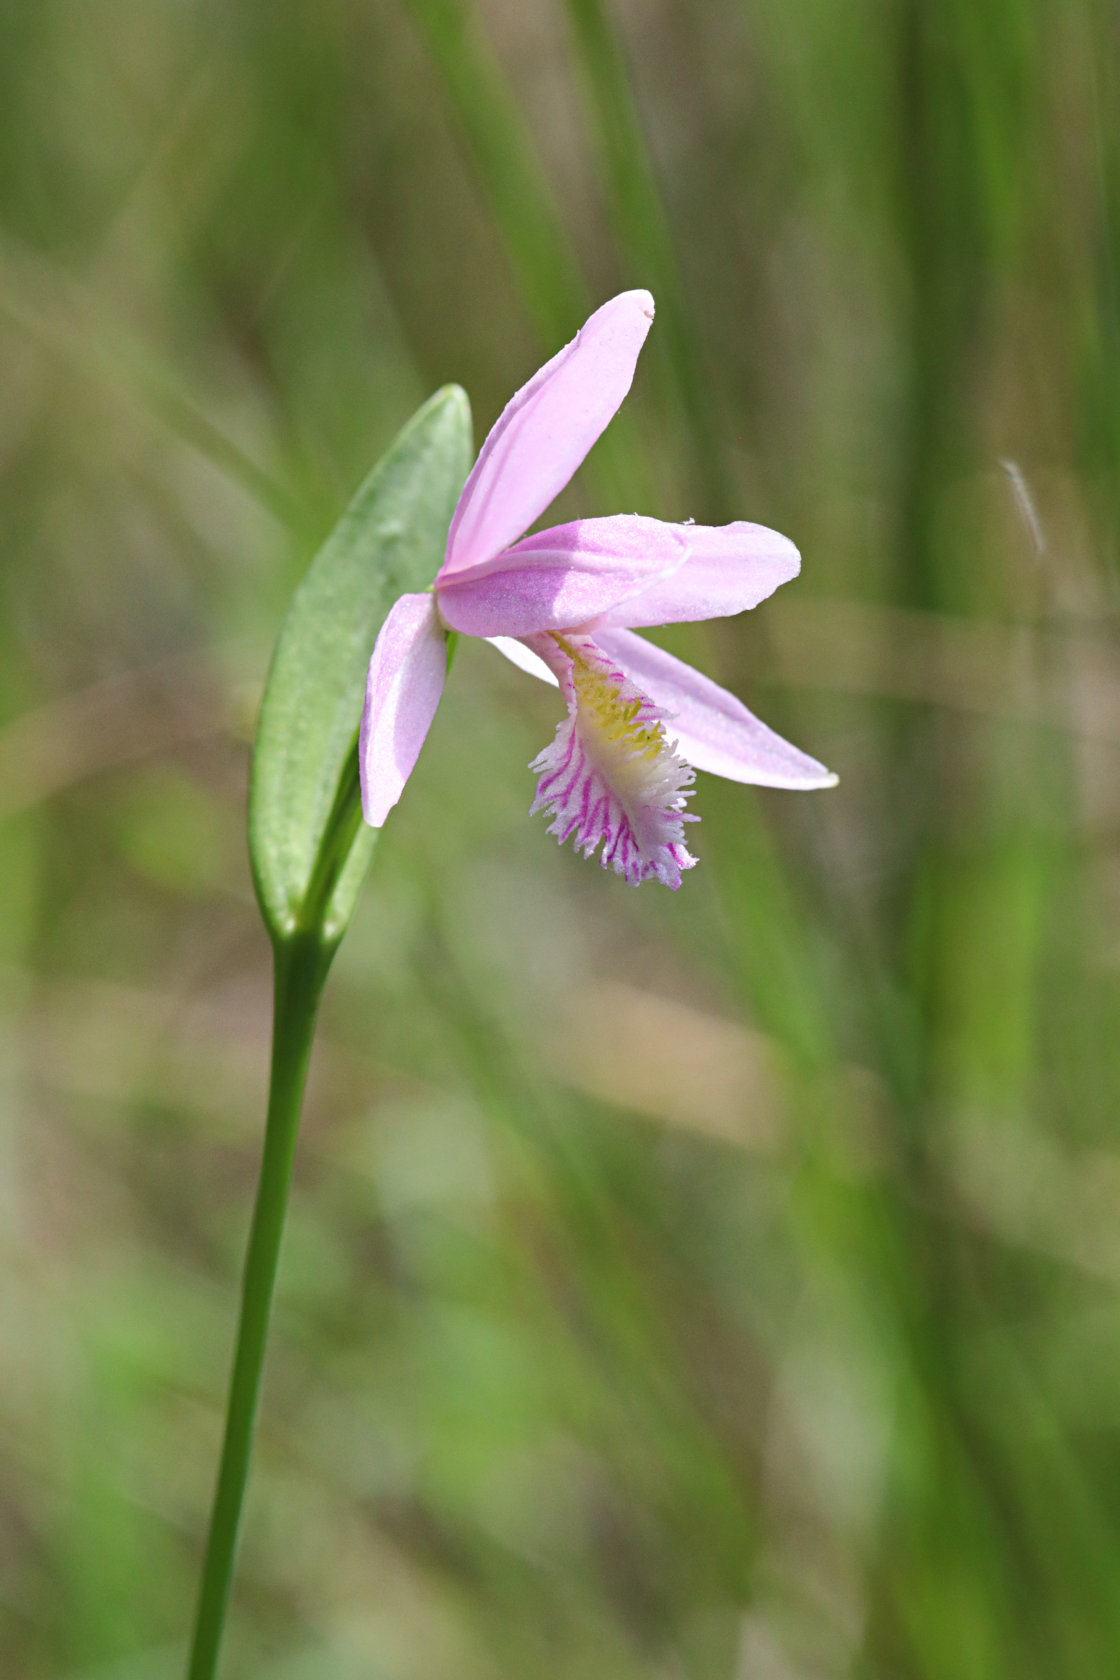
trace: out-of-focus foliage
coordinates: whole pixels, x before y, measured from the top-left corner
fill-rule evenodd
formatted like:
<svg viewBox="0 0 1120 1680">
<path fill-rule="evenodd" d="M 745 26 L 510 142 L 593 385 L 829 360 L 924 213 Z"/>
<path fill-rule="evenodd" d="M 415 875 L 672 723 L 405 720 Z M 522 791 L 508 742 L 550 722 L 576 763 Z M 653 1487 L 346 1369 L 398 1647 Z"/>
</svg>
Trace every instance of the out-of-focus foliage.
<svg viewBox="0 0 1120 1680">
<path fill-rule="evenodd" d="M 1120 663 L 1114 608 L 1120 499 L 1120 101 L 1115 14 L 1097 0 L 753 0 L 484 0 L 0 0 L 0 999 L 0 1669 L 14 1680 L 156 1680 L 179 1673 L 209 1499 L 263 1107 L 270 972 L 244 851 L 247 748 L 270 647 L 299 574 L 376 456 L 431 389 L 461 382 L 484 430 L 511 391 L 614 289 L 649 284 L 660 308 L 631 400 L 556 511 L 768 521 L 803 547 L 805 575 L 756 614 L 670 639 L 842 775 L 834 794 L 767 795 L 701 778 L 696 869 L 679 893 L 626 889 L 530 824 L 528 762 L 553 731 L 556 698 L 468 643 L 332 975 L 300 1153 L 227 1668 L 249 1680 L 1113 1680 L 1120 1668 Z"/>
</svg>

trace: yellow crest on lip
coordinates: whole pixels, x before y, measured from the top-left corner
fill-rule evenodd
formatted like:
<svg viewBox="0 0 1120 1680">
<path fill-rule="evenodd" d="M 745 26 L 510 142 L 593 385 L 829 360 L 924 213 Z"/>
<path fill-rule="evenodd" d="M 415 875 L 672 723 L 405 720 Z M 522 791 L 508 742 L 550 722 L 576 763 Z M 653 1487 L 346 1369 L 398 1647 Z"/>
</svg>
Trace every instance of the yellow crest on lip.
<svg viewBox="0 0 1120 1680">
<path fill-rule="evenodd" d="M 553 633 L 554 639 L 571 660 L 571 680 L 575 690 L 580 719 L 584 727 L 592 726 L 605 742 L 637 757 L 656 760 L 667 745 L 663 723 L 650 716 L 641 696 L 626 696 L 617 675 L 589 660 L 578 646 L 559 634 Z"/>
</svg>

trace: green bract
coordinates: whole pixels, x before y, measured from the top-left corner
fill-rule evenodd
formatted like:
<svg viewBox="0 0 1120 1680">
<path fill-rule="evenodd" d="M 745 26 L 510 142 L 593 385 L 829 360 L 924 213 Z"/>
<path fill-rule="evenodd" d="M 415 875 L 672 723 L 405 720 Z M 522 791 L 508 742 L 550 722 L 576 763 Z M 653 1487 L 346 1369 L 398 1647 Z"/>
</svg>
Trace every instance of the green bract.
<svg viewBox="0 0 1120 1680">
<path fill-rule="evenodd" d="M 371 473 L 312 562 L 294 596 L 277 641 L 265 689 L 254 750 L 249 807 L 250 856 L 260 909 L 274 942 L 317 930 L 328 943 L 339 940 L 351 916 L 377 835 L 360 821 L 356 743 L 368 661 L 384 618 L 400 594 L 426 589 L 441 564 L 450 520 L 473 457 L 470 405 L 463 390 L 451 385 L 436 393 L 415 415 Z"/>
</svg>

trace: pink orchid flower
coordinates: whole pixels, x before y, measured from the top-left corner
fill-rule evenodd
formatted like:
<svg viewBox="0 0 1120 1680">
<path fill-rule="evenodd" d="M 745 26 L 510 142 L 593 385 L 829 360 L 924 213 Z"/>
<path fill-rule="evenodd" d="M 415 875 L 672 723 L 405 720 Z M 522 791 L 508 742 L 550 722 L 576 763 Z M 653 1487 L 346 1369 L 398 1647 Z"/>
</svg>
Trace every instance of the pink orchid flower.
<svg viewBox="0 0 1120 1680">
<path fill-rule="evenodd" d="M 445 681 L 449 631 L 484 638 L 522 669 L 558 686 L 568 711 L 551 742 L 530 766 L 540 777 L 531 811 L 551 814 L 550 833 L 613 869 L 633 885 L 652 877 L 675 889 L 695 861 L 684 844 L 684 823 L 699 820 L 684 809 L 698 768 L 744 783 L 795 789 L 830 787 L 837 780 L 822 765 L 774 734 L 727 691 L 635 633 L 637 628 L 730 615 L 755 606 L 800 571 L 795 545 L 771 529 L 741 521 L 716 528 L 629 515 L 586 519 L 523 536 L 569 480 L 625 398 L 655 309 L 649 292 L 632 290 L 609 301 L 509 402 L 485 441 L 451 520 L 445 558 L 429 593 L 402 595 L 383 624 L 371 660 L 359 740 L 365 821 L 379 828 L 403 792 L 437 708 Z"/>
</svg>

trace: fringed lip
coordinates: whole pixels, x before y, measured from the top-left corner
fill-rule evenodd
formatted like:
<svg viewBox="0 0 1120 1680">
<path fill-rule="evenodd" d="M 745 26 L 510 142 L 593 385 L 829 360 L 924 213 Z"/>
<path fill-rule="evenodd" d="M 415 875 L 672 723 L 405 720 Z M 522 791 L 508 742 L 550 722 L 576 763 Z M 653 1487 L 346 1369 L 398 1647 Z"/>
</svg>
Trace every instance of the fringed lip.
<svg viewBox="0 0 1120 1680">
<path fill-rule="evenodd" d="M 553 634 L 533 638 L 531 646 L 556 674 L 568 710 L 552 741 L 529 766 L 539 777 L 531 814 L 543 811 L 553 816 L 548 830 L 562 845 L 570 839 L 585 858 L 598 853 L 601 866 L 615 871 L 633 886 L 651 877 L 676 890 L 683 871 L 696 864 L 684 843 L 684 823 L 699 820 L 684 809 L 694 783 L 694 771 L 679 754 L 665 727 L 669 716 L 646 697 L 589 636 Z"/>
</svg>

